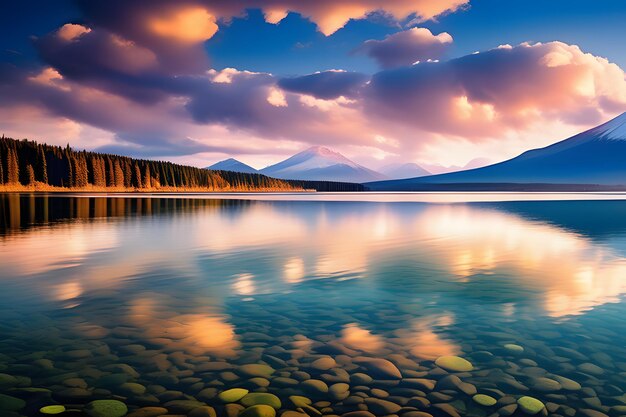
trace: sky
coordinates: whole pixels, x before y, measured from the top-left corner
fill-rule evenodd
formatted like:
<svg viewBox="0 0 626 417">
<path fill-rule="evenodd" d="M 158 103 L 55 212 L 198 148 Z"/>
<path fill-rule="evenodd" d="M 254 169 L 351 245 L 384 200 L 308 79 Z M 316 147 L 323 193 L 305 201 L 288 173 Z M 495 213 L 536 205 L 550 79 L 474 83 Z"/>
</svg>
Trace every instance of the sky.
<svg viewBox="0 0 626 417">
<path fill-rule="evenodd" d="M 307 2 L 297 0 L 24 0 L 3 3 L 0 15 L 0 132 L 7 136 L 152 159 L 163 159 L 202 167 L 232 156 L 259 169 L 314 145 L 327 146 L 368 167 L 377 168 L 394 163 L 415 162 L 429 169 L 490 163 L 513 157 L 528 149 L 545 146 L 601 123 L 626 111 L 626 25 L 626 0 L 319 0 Z"/>
</svg>

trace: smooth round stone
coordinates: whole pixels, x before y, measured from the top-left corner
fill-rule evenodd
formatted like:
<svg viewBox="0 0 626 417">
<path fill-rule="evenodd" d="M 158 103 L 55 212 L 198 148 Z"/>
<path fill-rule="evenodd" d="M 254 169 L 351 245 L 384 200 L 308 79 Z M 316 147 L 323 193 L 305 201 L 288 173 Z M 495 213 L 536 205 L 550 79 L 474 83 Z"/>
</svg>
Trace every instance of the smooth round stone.
<svg viewBox="0 0 626 417">
<path fill-rule="evenodd" d="M 494 405 L 498 402 L 497 401 L 496 399 L 490 396 L 483 394 L 477 394 L 472 397 L 473 401 L 480 405 L 489 407 Z"/>
<path fill-rule="evenodd" d="M 171 412 L 178 413 L 188 413 L 196 408 L 201 407 L 207 405 L 205 403 L 193 400 L 175 400 L 167 402 L 163 406 Z"/>
<path fill-rule="evenodd" d="M 376 398 L 366 398 L 365 403 L 370 411 L 379 416 L 384 415 L 388 415 L 397 413 L 402 407 L 394 402 Z"/>
<path fill-rule="evenodd" d="M 225 403 L 230 403 L 237 402 L 250 392 L 246 389 L 240 388 L 234 388 L 222 392 L 218 394 L 218 398 Z"/>
<path fill-rule="evenodd" d="M 463 358 L 456 356 L 441 356 L 435 360 L 435 364 L 440 367 L 448 371 L 455 372 L 468 372 L 473 370 L 473 366 L 470 362 Z"/>
<path fill-rule="evenodd" d="M 578 366 L 578 367 L 582 372 L 597 376 L 604 374 L 604 370 L 598 366 L 594 364 L 590 363 L 584 363 Z"/>
<path fill-rule="evenodd" d="M 265 405 L 270 406 L 276 409 L 281 409 L 282 404 L 279 398 L 273 394 L 269 393 L 249 393 L 244 396 L 240 401 L 244 406 L 249 407 L 256 405 Z"/>
<path fill-rule="evenodd" d="M 376 417 L 375 415 L 368 411 L 362 410 L 358 410 L 360 411 L 354 411 L 343 414 L 342 415 L 341 417 Z"/>
<path fill-rule="evenodd" d="M 420 411 L 409 411 L 402 414 L 402 417 L 433 417 L 432 415 L 426 412 Z"/>
<path fill-rule="evenodd" d="M 193 409 L 189 414 L 188 412 L 188 417 L 217 417 L 217 414 L 214 408 L 210 406 L 204 406 Z"/>
<path fill-rule="evenodd" d="M 457 410 L 453 405 L 445 403 L 439 403 L 437 404 L 433 404 L 432 407 L 437 409 L 441 411 L 447 415 L 451 417 L 461 417 Z"/>
<path fill-rule="evenodd" d="M 249 377 L 259 377 L 268 378 L 274 373 L 274 369 L 268 365 L 260 364 L 247 364 L 239 367 L 238 371 Z"/>
<path fill-rule="evenodd" d="M 254 405 L 247 408 L 240 413 L 238 417 L 276 417 L 276 410 L 272 407 L 267 405 L 261 404 L 257 404 L 259 405 Z"/>
<path fill-rule="evenodd" d="M 89 403 L 84 409 L 87 414 L 92 417 L 123 417 L 128 413 L 128 409 L 126 405 L 120 401 L 114 400 L 96 400 Z"/>
<path fill-rule="evenodd" d="M 0 410 L 11 411 L 18 411 L 25 407 L 26 403 L 24 400 L 4 394 L 0 394 Z"/>
<path fill-rule="evenodd" d="M 328 356 L 317 359 L 313 363 L 312 361 L 311 367 L 317 370 L 323 371 L 331 369 L 337 365 L 336 361 L 332 358 Z"/>
<path fill-rule="evenodd" d="M 65 380 L 64 379 L 63 383 L 65 386 L 75 388 L 81 388 L 85 389 L 89 386 L 88 385 L 84 379 L 80 378 L 69 378 Z"/>
<path fill-rule="evenodd" d="M 236 417 L 245 409 L 242 405 L 234 403 L 224 404 L 224 413 L 225 417 Z"/>
<path fill-rule="evenodd" d="M 260 377 L 255 377 L 248 380 L 249 383 L 254 385 L 258 387 L 267 387 L 270 385 L 270 381 L 267 379 Z"/>
<path fill-rule="evenodd" d="M 373 380 L 373 378 L 366 374 L 362 373 L 355 373 L 350 376 L 350 381 L 355 385 L 366 385 L 370 384 Z"/>
<path fill-rule="evenodd" d="M 435 388 L 436 381 L 435 380 L 420 378 L 406 378 L 402 380 L 401 384 L 406 386 L 411 387 L 417 388 L 422 390 L 431 391 Z"/>
<path fill-rule="evenodd" d="M 504 347 L 508 352 L 516 354 L 519 354 L 524 352 L 524 348 L 522 346 L 515 344 L 505 344 Z"/>
<path fill-rule="evenodd" d="M 383 379 L 401 379 L 402 375 L 399 369 L 391 362 L 385 359 L 378 358 L 356 357 L 353 361 L 358 364 L 365 368 L 373 377 Z"/>
<path fill-rule="evenodd" d="M 282 387 L 285 387 L 294 386 L 298 385 L 299 381 L 295 379 L 286 377 L 277 377 L 271 380 L 271 382 L 275 385 Z"/>
<path fill-rule="evenodd" d="M 0 387 L 11 387 L 17 385 L 18 381 L 14 376 L 8 374 L 2 373 L 0 373 Z"/>
<path fill-rule="evenodd" d="M 120 388 L 121 389 L 126 392 L 136 396 L 140 396 L 144 394 L 146 392 L 146 388 L 142 385 L 137 383 L 128 382 L 121 385 Z"/>
<path fill-rule="evenodd" d="M 532 388 L 536 390 L 546 392 L 559 391 L 561 388 L 561 384 L 558 382 L 552 379 L 544 377 L 537 377 L 532 382 Z"/>
<path fill-rule="evenodd" d="M 523 396 L 517 400 L 517 403 L 523 412 L 530 415 L 534 415 L 538 413 L 545 408 L 542 402 L 535 398 L 527 396 Z"/>
<path fill-rule="evenodd" d="M 300 384 L 302 388 L 312 392 L 319 393 L 327 393 L 329 389 L 327 384 L 324 382 L 320 380 L 311 379 L 309 380 L 304 381 Z"/>
<path fill-rule="evenodd" d="M 329 392 L 330 392 L 334 394 L 339 394 L 348 391 L 350 387 L 347 383 L 336 383 L 329 387 Z"/>
<path fill-rule="evenodd" d="M 285 410 L 281 415 L 281 417 L 308 417 L 308 414 L 296 411 L 290 410 Z"/>
<path fill-rule="evenodd" d="M 66 410 L 65 406 L 61 405 L 48 405 L 50 406 L 45 406 L 39 409 L 40 413 L 48 415 L 53 415 L 60 414 L 66 411 Z"/>
<path fill-rule="evenodd" d="M 132 412 L 125 417 L 158 417 L 164 415 L 168 413 L 168 409 L 161 407 L 143 407 Z"/>
<path fill-rule="evenodd" d="M 296 408 L 300 407 L 307 406 L 312 404 L 312 400 L 306 397 L 302 396 L 292 395 L 293 396 L 289 396 L 289 400 L 293 403 Z"/>
<path fill-rule="evenodd" d="M 584 416 L 589 417 L 608 417 L 608 415 L 602 412 L 596 410 L 590 409 L 580 409 L 578 412 Z"/>
</svg>

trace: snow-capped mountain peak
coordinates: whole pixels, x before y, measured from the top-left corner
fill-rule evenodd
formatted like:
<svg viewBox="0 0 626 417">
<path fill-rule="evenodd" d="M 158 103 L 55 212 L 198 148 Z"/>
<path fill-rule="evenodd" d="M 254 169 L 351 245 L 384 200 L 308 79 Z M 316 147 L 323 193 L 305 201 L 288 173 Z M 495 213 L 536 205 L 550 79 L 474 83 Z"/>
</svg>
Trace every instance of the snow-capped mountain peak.
<svg viewBox="0 0 626 417">
<path fill-rule="evenodd" d="M 261 172 L 269 176 L 287 179 L 297 179 L 339 181 L 358 182 L 370 181 L 374 179 L 383 179 L 385 176 L 377 172 L 364 167 L 352 161 L 341 154 L 328 148 L 321 146 L 313 146 L 288 158 L 281 162 L 264 168 Z"/>
<path fill-rule="evenodd" d="M 613 119 L 591 130 L 597 137 L 606 140 L 626 140 L 626 112 L 625 112 Z"/>
</svg>

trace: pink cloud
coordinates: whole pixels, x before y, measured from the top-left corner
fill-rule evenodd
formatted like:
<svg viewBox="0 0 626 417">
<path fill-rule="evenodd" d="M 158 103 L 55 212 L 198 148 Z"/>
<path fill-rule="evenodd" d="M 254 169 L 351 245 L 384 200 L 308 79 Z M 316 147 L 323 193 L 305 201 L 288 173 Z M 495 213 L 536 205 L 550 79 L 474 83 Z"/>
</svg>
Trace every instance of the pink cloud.
<svg viewBox="0 0 626 417">
<path fill-rule="evenodd" d="M 389 68 L 411 65 L 417 61 L 421 61 L 431 59 L 439 59 L 453 42 L 453 37 L 446 32 L 435 35 L 428 29 L 418 27 L 387 36 L 384 40 L 368 40 L 356 51 L 365 53 L 377 60 L 382 67 Z"/>
</svg>

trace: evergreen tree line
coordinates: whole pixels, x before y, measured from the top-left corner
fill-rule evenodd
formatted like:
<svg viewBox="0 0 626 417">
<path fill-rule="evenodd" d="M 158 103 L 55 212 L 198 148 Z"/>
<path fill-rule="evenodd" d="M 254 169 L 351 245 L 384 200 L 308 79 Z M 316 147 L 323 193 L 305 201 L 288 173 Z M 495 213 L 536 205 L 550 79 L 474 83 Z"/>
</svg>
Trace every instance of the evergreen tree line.
<svg viewBox="0 0 626 417">
<path fill-rule="evenodd" d="M 86 188 L 91 186 L 97 188 L 138 189 L 166 189 L 173 188 L 204 189 L 208 191 L 238 190 L 243 191 L 266 190 L 289 190 L 308 189 L 320 191 L 366 191 L 365 187 L 359 184 L 322 181 L 279 180 L 265 175 L 211 170 L 175 164 L 170 162 L 145 160 L 116 155 L 74 150 L 68 145 L 63 147 L 44 144 L 24 139 L 16 140 L 2 136 L 0 140 L 0 184 L 33 186 L 38 184 L 68 188 Z"/>
<path fill-rule="evenodd" d="M 43 144 L 28 140 L 18 140 L 2 137 L 0 141 L 0 184 L 29 185 L 43 184 L 57 187 L 74 188 L 84 188 L 90 186 L 101 188 L 151 189 L 168 188 L 201 188 L 209 191 L 232 190 L 280 189 L 285 190 L 297 188 L 285 181 L 258 174 L 248 174 L 209 170 L 161 161 L 145 160 L 116 155 L 74 150 L 69 146 L 63 147 Z"/>
</svg>

